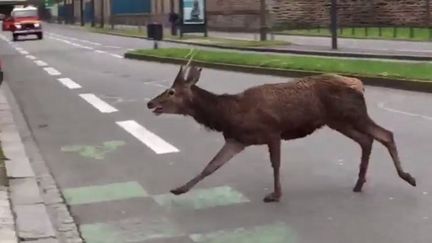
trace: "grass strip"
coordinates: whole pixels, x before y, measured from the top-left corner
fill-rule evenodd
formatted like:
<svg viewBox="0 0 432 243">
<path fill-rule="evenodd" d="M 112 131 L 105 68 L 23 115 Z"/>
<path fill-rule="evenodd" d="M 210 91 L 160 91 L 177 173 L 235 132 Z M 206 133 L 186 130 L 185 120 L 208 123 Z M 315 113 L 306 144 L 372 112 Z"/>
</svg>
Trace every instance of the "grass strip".
<svg viewBox="0 0 432 243">
<path fill-rule="evenodd" d="M 342 38 L 380 39 L 391 40 L 404 40 L 427 41 L 432 41 L 432 29 L 424 27 L 418 27 L 414 28 L 406 27 L 363 27 L 345 27 L 338 30 L 338 36 Z M 313 29 L 308 29 L 286 30 L 279 31 L 274 33 L 281 34 L 292 35 L 315 36 L 322 36 L 327 37 L 331 36 L 331 31 L 327 28 L 315 28 Z"/>
<path fill-rule="evenodd" d="M 221 46 L 226 47 L 268 47 L 287 46 L 291 44 L 287 41 L 271 40 L 265 41 L 251 40 L 247 40 L 227 38 L 213 37 L 207 37 L 191 35 L 186 35 L 181 38 L 178 36 L 172 36 L 168 30 L 164 30 L 164 40 L 169 40 L 181 42 L 187 44 L 204 44 Z M 124 36 L 136 37 L 147 38 L 147 33 L 144 27 L 141 31 L 137 28 L 109 29 L 111 28 L 88 28 L 91 32 L 110 34 L 116 34 Z"/>
<path fill-rule="evenodd" d="M 205 50 L 199 50 L 194 57 L 194 61 L 197 61 L 216 64 L 226 64 L 247 66 L 249 67 L 279 69 L 285 70 L 333 73 L 371 77 L 388 78 L 393 78 L 411 80 L 424 80 L 432 83 L 432 63 L 428 62 L 399 62 L 391 61 L 369 60 L 352 59 L 306 56 L 295 56 L 268 54 L 262 54 L 235 52 Z M 132 51 L 128 53 L 140 55 L 167 58 L 184 59 L 190 53 L 190 49 L 182 48 L 166 48 L 162 49 L 141 49 Z"/>
</svg>

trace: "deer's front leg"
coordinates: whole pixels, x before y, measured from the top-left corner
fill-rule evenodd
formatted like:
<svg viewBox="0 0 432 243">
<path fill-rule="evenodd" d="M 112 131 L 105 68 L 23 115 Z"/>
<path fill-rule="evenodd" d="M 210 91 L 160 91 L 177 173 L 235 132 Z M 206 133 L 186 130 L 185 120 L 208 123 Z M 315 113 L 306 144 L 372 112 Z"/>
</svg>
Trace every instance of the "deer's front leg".
<svg viewBox="0 0 432 243">
<path fill-rule="evenodd" d="M 188 182 L 184 185 L 176 189 L 171 190 L 172 194 L 179 195 L 187 192 L 195 185 L 206 177 L 210 175 L 231 159 L 245 148 L 246 146 L 233 140 L 226 140 L 225 144 L 221 149 L 200 174 Z"/>
<path fill-rule="evenodd" d="M 280 139 L 274 139 L 273 141 L 268 144 L 268 145 L 270 156 L 271 163 L 273 168 L 274 176 L 274 192 L 269 194 L 264 198 L 264 202 L 278 202 L 282 196 L 280 180 L 279 172 L 280 168 L 281 150 L 281 143 Z"/>
</svg>

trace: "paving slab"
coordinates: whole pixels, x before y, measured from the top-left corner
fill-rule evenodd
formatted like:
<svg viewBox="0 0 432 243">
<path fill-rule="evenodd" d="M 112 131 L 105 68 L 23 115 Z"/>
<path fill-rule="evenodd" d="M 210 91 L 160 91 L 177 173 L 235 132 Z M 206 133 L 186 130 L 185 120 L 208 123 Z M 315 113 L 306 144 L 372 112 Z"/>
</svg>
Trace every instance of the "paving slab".
<svg viewBox="0 0 432 243">
<path fill-rule="evenodd" d="M 43 201 L 36 181 L 35 178 L 24 178 L 22 179 L 12 179 L 9 181 L 10 185 L 11 195 L 12 202 L 16 205 L 22 205 L 35 204 L 42 203 Z"/>
<path fill-rule="evenodd" d="M 55 237 L 55 232 L 48 216 L 45 205 L 40 204 L 35 205 L 14 205 L 14 210 L 17 216 L 16 220 L 19 238 L 24 239 L 35 239 L 44 238 Z"/>
</svg>

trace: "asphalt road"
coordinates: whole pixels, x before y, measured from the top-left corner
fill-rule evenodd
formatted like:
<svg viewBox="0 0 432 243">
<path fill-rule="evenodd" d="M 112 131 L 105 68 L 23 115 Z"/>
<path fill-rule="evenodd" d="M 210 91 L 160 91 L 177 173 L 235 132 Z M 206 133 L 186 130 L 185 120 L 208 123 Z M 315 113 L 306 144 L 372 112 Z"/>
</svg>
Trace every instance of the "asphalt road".
<svg viewBox="0 0 432 243">
<path fill-rule="evenodd" d="M 357 177 L 360 154 L 358 145 L 327 127 L 306 138 L 283 143 L 281 176 L 284 196 L 278 204 L 264 204 L 261 199 L 272 189 L 272 172 L 266 148 L 258 146 L 249 148 L 200 184 L 192 192 L 180 197 L 171 196 L 168 191 L 186 182 L 198 173 L 223 144 L 222 135 L 206 130 L 189 118 L 178 116 L 155 116 L 146 109 L 146 102 L 169 86 L 178 70 L 178 66 L 122 59 L 120 54 L 131 48 L 150 48 L 153 44 L 149 41 L 89 33 L 76 29 L 47 26 L 45 40 L 30 40 L 13 43 L 0 40 L 0 54 L 7 83 L 13 92 L 40 149 L 67 201 L 85 239 L 89 243 L 153 242 L 258 243 L 360 243 L 369 242 L 392 243 L 432 243 L 432 169 L 429 149 L 432 132 L 432 98 L 430 94 L 371 87 L 367 87 L 366 95 L 370 114 L 378 123 L 394 132 L 404 168 L 417 178 L 418 187 L 413 188 L 397 177 L 389 155 L 379 143 L 374 144 L 368 178 L 363 193 L 358 194 L 351 192 Z M 217 93 L 235 93 L 251 86 L 268 82 L 290 81 L 285 78 L 204 69 L 199 86 Z M 10 40 L 8 33 L 1 33 L 4 38 Z"/>
</svg>

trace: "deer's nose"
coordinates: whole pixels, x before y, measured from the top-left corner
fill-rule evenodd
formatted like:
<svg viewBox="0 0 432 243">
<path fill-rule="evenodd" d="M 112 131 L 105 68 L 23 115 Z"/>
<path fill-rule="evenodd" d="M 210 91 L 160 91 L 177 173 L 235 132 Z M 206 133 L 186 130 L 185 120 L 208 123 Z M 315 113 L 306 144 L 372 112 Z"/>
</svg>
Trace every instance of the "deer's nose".
<svg viewBox="0 0 432 243">
<path fill-rule="evenodd" d="M 152 109 L 155 108 L 155 104 L 154 103 L 150 101 L 150 102 L 147 103 L 147 105 L 148 109 Z"/>
</svg>

